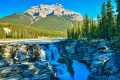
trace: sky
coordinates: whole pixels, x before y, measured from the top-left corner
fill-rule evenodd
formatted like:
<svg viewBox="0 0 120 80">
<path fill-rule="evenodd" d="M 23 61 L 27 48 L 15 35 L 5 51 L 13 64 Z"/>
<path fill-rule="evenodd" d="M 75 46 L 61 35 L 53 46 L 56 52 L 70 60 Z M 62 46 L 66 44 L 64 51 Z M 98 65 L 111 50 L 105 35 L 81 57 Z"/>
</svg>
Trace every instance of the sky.
<svg viewBox="0 0 120 80">
<path fill-rule="evenodd" d="M 85 15 L 87 12 L 89 17 L 93 17 L 95 19 L 97 18 L 97 14 L 100 14 L 101 10 L 101 5 L 102 7 L 103 2 L 107 2 L 109 0 L 0 0 L 0 18 L 16 13 L 23 13 L 30 8 L 30 7 L 35 6 L 42 4 L 49 5 L 57 3 L 62 4 L 65 9 L 70 10 L 74 12 L 80 13 L 82 16 L 86 16 Z M 116 5 L 115 0 L 111 0 L 112 2 L 114 12 L 115 10 L 116 12 Z"/>
</svg>

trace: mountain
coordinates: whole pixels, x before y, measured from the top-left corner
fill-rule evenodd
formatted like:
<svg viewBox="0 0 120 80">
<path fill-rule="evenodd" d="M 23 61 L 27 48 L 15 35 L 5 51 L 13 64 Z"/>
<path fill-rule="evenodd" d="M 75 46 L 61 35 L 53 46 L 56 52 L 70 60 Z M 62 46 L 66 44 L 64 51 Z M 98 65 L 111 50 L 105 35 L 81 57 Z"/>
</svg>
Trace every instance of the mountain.
<svg viewBox="0 0 120 80">
<path fill-rule="evenodd" d="M 25 14 L 21 13 L 15 13 L 15 14 L 1 18 L 0 17 L 0 22 L 5 23 L 9 23 L 18 24 L 22 24 L 28 26 L 30 26 L 31 22 L 30 17 Z"/>
<path fill-rule="evenodd" d="M 27 13 L 33 16 L 33 18 L 35 18 L 39 16 L 42 18 L 48 17 L 48 16 L 52 15 L 63 16 L 68 15 L 72 15 L 74 16 L 70 19 L 73 20 L 82 21 L 83 20 L 83 16 L 82 18 L 81 14 L 73 12 L 69 10 L 64 9 L 62 5 L 57 3 L 56 4 L 50 5 L 44 5 L 40 4 L 39 6 L 34 6 L 29 9 L 30 10 L 25 11 L 25 13 Z"/>
<path fill-rule="evenodd" d="M 72 24 L 72 22 L 71 21 L 64 18 L 53 15 L 42 19 L 40 19 L 32 24 L 32 26 L 34 26 L 46 29 L 54 31 L 58 31 L 67 32 L 67 27 L 71 26 Z"/>
<path fill-rule="evenodd" d="M 0 17 L 0 22 L 6 23 L 21 24 L 27 26 L 39 27 L 47 30 L 58 31 L 66 32 L 67 31 L 67 27 L 69 26 L 73 26 L 75 21 L 81 21 L 83 20 L 83 16 L 82 18 L 81 14 L 73 12 L 73 11 L 68 10 L 64 9 L 62 5 L 60 4 L 56 4 L 58 3 L 51 5 L 43 5 L 43 4 L 36 6 L 34 6 L 29 9 L 23 13 L 16 13 L 12 15 L 1 18 Z"/>
</svg>

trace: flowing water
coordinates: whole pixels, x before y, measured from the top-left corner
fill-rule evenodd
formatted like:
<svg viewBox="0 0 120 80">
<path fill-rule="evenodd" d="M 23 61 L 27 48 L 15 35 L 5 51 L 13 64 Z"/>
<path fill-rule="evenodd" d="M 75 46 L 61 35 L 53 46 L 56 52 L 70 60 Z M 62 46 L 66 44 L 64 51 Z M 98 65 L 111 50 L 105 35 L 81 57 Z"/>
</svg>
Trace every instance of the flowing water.
<svg viewBox="0 0 120 80">
<path fill-rule="evenodd" d="M 46 61 L 46 55 L 44 51 L 42 50 L 44 49 L 41 49 L 40 54 L 41 61 Z"/>
<path fill-rule="evenodd" d="M 48 59 L 50 62 L 55 61 L 59 60 L 57 59 L 61 57 L 60 56 L 59 52 L 57 48 L 54 44 L 51 44 L 48 50 L 47 56 L 48 54 Z"/>
<path fill-rule="evenodd" d="M 60 65 L 57 67 L 58 72 L 57 73 L 57 77 L 61 78 L 59 79 L 62 80 L 73 80 L 72 76 L 71 75 L 68 71 L 68 69 L 66 65 L 64 64 Z"/>
<path fill-rule="evenodd" d="M 41 61 L 45 61 L 52 62 L 50 63 L 58 66 L 56 67 L 58 71 L 57 73 L 57 77 L 61 79 L 59 80 L 87 80 L 88 74 L 89 74 L 89 70 L 87 69 L 86 65 L 79 62 L 75 60 L 73 60 L 73 64 L 72 65 L 74 71 L 74 75 L 73 78 L 68 70 L 68 68 L 66 64 L 62 64 L 57 62 L 58 58 L 60 58 L 60 55 L 58 49 L 54 44 L 50 44 L 49 48 L 48 49 L 44 46 L 40 47 L 43 48 L 39 51 L 39 55 L 41 56 L 39 56 Z M 18 53 L 19 59 L 21 63 L 26 61 L 25 57 L 22 50 L 19 50 L 17 51 L 19 54 Z M 29 53 L 28 51 L 27 57 L 30 57 L 31 55 L 30 51 Z M 35 50 L 34 47 L 33 50 Z"/>
<path fill-rule="evenodd" d="M 54 44 L 52 44 L 48 47 L 50 48 L 44 52 L 48 55 L 48 61 L 55 65 L 57 65 L 57 71 L 58 69 L 57 76 L 58 78 L 59 76 L 60 80 L 73 80 L 72 76 L 71 75 L 69 71 L 68 73 L 68 69 L 66 65 L 67 64 L 62 64 L 57 62 L 58 58 L 60 58 L 60 56 L 59 52 L 57 48 Z M 43 54 L 43 56 L 44 56 L 44 55 Z"/>
<path fill-rule="evenodd" d="M 73 60 L 73 65 L 72 65 L 74 72 L 74 80 L 87 80 L 89 73 L 89 71 L 86 65 L 75 60 Z"/>
</svg>

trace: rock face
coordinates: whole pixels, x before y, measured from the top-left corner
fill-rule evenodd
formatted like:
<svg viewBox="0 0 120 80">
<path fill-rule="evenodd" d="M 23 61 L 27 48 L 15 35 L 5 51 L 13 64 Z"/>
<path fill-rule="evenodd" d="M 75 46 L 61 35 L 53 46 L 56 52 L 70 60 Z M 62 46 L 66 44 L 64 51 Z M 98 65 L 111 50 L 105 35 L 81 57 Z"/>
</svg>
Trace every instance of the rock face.
<svg viewBox="0 0 120 80">
<path fill-rule="evenodd" d="M 72 59 L 77 60 L 85 64 L 86 64 L 89 69 L 90 73 L 89 75 L 89 79 L 87 80 L 120 80 L 120 74 L 119 76 L 120 72 L 119 58 L 118 56 L 120 55 L 116 55 L 116 53 L 112 48 L 108 46 L 106 41 L 105 40 L 93 41 L 92 41 L 88 43 L 84 41 L 73 41 L 70 40 L 60 43 L 57 44 L 60 51 L 61 55 L 66 56 L 70 56 L 71 58 Z M 71 47 L 72 45 L 72 49 Z M 69 48 L 66 48 L 67 47 Z"/>
<path fill-rule="evenodd" d="M 57 4 L 49 5 L 42 5 L 42 4 L 38 6 L 34 6 L 29 9 L 30 10 L 25 11 L 25 13 L 27 13 L 33 16 L 33 18 L 39 17 L 44 18 L 51 15 L 64 16 L 71 16 L 72 15 L 71 21 L 72 20 L 82 21 L 83 20 L 83 16 L 82 18 L 81 14 L 73 12 L 69 10 L 65 10 L 61 4 L 55 3 Z"/>
<path fill-rule="evenodd" d="M 62 64 L 66 64 L 68 68 L 68 70 L 72 75 L 72 76 L 74 75 L 74 71 L 72 67 L 71 67 L 73 63 L 73 60 L 76 60 L 85 64 L 86 64 L 90 72 L 90 73 L 88 77 L 89 79 L 87 80 L 120 80 L 120 54 L 116 54 L 116 53 L 111 47 L 107 45 L 109 43 L 104 40 L 94 41 L 92 41 L 88 42 L 84 40 L 76 41 L 78 40 L 67 40 L 63 41 L 55 43 L 56 47 L 53 45 L 51 45 L 50 51 L 52 51 L 50 54 L 51 58 L 50 60 L 54 59 L 61 63 Z M 57 71 L 56 67 L 58 67 L 58 64 L 51 64 L 50 62 L 46 61 L 41 57 L 37 57 L 41 54 L 41 49 L 48 50 L 50 45 L 48 44 L 47 43 L 44 47 L 43 45 L 40 46 L 36 44 L 30 45 L 32 44 L 24 45 L 26 44 L 21 44 L 11 45 L 13 44 L 8 45 L 4 44 L 6 45 L 0 45 L 0 79 L 5 80 L 14 80 L 12 79 L 19 80 L 19 79 L 26 80 L 31 80 L 29 79 L 36 80 L 60 80 L 56 78 Z M 62 58 L 56 59 L 55 58 L 52 50 L 53 47 L 55 51 L 57 48 Z M 46 56 L 46 60 L 48 56 Z M 57 51 L 54 52 L 58 53 Z M 55 55 L 56 57 L 58 56 L 56 55 Z"/>
<path fill-rule="evenodd" d="M 49 62 L 45 61 L 41 61 L 39 55 L 41 54 L 40 50 L 41 52 L 41 47 L 36 44 L 37 45 L 32 45 L 16 44 L 12 45 L 6 44 L 2 44 L 4 45 L 0 45 L 0 56 L 1 54 L 0 59 L 0 79 L 5 80 L 50 80 L 54 73 L 52 65 Z"/>
</svg>

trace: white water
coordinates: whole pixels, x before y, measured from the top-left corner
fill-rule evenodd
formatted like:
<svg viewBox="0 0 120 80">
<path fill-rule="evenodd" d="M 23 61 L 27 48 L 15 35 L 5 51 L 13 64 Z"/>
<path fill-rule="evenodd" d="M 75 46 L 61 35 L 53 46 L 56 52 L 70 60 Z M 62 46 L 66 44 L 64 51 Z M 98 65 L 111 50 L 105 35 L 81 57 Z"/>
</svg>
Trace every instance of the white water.
<svg viewBox="0 0 120 80">
<path fill-rule="evenodd" d="M 62 64 L 57 67 L 58 72 L 57 73 L 57 77 L 61 78 L 59 79 L 62 80 L 73 80 L 71 75 L 68 71 L 68 69 L 66 65 L 64 64 Z"/>
<path fill-rule="evenodd" d="M 20 63 L 26 62 L 26 59 L 24 55 L 22 50 L 17 50 L 18 55 Z"/>
<path fill-rule="evenodd" d="M 40 51 L 40 55 L 41 61 L 46 61 L 46 55 L 44 51 L 43 50 L 42 48 Z"/>
<path fill-rule="evenodd" d="M 58 63 L 57 61 L 59 57 L 60 59 L 60 55 L 57 47 L 53 44 L 51 44 L 48 51 L 48 59 L 50 60 L 47 60 L 54 64 L 58 65 L 57 68 L 58 72 L 57 73 L 57 77 L 61 79 L 59 80 L 73 80 L 71 75 L 69 71 L 68 73 L 68 69 L 66 65 L 64 64 Z"/>
<path fill-rule="evenodd" d="M 74 72 L 74 80 L 87 80 L 89 73 L 89 71 L 86 65 L 79 62 L 75 60 L 73 60 L 73 65 L 72 65 Z"/>
<path fill-rule="evenodd" d="M 57 59 L 61 57 L 60 56 L 59 52 L 57 48 L 54 44 L 51 44 L 49 47 L 48 52 L 47 50 L 48 60 L 50 62 L 59 60 Z"/>
</svg>

